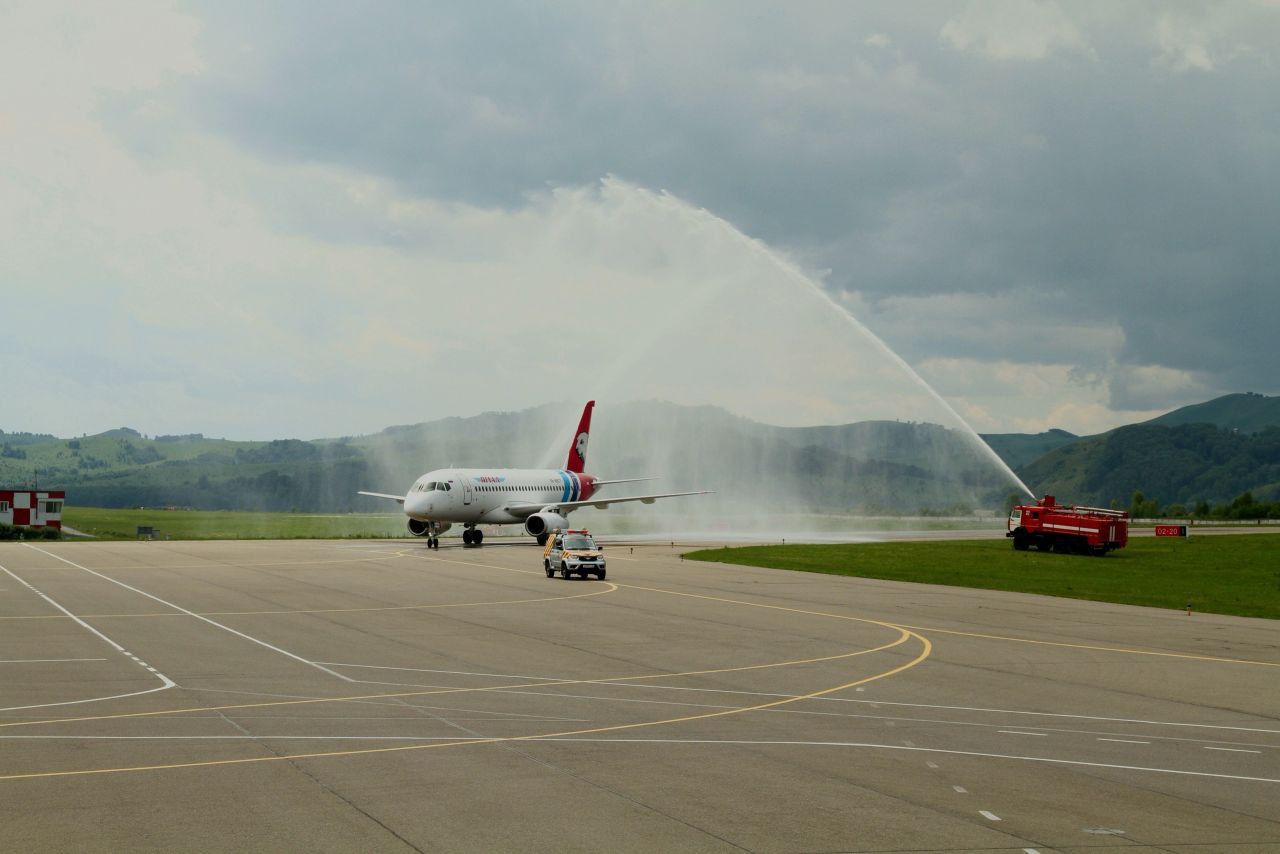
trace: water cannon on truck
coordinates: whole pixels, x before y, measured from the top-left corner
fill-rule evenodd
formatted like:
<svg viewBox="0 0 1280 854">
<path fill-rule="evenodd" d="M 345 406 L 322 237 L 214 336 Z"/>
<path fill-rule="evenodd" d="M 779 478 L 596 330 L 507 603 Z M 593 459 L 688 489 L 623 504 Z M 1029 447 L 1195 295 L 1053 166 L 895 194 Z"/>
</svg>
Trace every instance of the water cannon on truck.
<svg viewBox="0 0 1280 854">
<path fill-rule="evenodd" d="M 1129 514 L 1123 511 L 1072 505 L 1058 505 L 1054 496 L 1048 494 L 1033 505 L 1021 505 L 1012 507 L 1008 521 L 1006 537 L 1012 538 L 1014 550 L 1026 550 L 1033 547 L 1039 550 L 1104 556 L 1107 552 L 1127 546 Z"/>
</svg>

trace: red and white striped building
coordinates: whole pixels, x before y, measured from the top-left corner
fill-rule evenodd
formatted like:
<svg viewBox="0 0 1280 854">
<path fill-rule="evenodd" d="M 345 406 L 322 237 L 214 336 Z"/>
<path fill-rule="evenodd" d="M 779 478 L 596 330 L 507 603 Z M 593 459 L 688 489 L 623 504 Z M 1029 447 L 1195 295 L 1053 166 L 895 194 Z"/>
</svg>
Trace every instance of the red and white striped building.
<svg viewBox="0 0 1280 854">
<path fill-rule="evenodd" d="M 65 491 L 0 490 L 0 524 L 19 526 L 62 528 L 61 516 L 65 499 Z"/>
</svg>

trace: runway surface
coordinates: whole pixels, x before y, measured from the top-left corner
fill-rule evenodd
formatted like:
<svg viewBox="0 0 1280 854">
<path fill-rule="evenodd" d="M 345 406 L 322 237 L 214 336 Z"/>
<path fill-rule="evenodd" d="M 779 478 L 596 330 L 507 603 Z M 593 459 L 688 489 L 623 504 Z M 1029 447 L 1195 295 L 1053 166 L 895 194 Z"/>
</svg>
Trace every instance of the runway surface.
<svg viewBox="0 0 1280 854">
<path fill-rule="evenodd" d="M 1280 625 L 1267 621 L 683 561 L 668 545 L 609 545 L 607 581 L 546 579 L 538 549 L 527 545 L 429 551 L 419 543 L 271 541 L 0 545 L 0 830 L 5 850 L 956 851 L 1280 851 Z"/>
</svg>

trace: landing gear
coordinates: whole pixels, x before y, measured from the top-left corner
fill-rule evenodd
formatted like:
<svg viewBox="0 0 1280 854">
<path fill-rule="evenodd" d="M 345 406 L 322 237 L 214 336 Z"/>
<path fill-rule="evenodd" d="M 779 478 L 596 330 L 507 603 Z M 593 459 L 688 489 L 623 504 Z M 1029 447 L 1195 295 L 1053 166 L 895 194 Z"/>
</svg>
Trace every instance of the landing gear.
<svg viewBox="0 0 1280 854">
<path fill-rule="evenodd" d="M 439 538 L 432 537 L 427 539 L 427 545 L 429 549 L 439 549 Z"/>
<path fill-rule="evenodd" d="M 545 546 L 546 543 L 550 536 L 550 532 L 547 532 L 537 535 L 536 539 L 539 546 Z"/>
<path fill-rule="evenodd" d="M 483 531 L 473 528 L 468 528 L 464 530 L 462 537 L 465 545 L 474 546 L 481 546 L 483 539 Z"/>
</svg>

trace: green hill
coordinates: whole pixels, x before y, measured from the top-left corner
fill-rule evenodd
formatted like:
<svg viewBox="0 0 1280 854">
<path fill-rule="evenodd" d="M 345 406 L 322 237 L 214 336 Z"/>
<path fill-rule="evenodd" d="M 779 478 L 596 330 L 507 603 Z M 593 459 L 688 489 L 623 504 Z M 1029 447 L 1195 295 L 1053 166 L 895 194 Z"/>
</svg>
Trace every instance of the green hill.
<svg viewBox="0 0 1280 854">
<path fill-rule="evenodd" d="M 1260 432 L 1269 426 L 1280 426 L 1280 396 L 1269 396 L 1253 393 L 1229 394 L 1200 404 L 1186 406 L 1146 422 L 1151 425 L 1170 427 L 1189 424 L 1211 424 L 1221 428 L 1252 434 Z"/>
<path fill-rule="evenodd" d="M 1122 427 L 1102 435 L 1084 438 L 1052 451 L 1019 470 L 1020 475 L 1037 494 L 1055 494 L 1077 503 L 1127 506 L 1132 493 L 1139 491 L 1163 504 L 1224 503 L 1249 490 L 1259 499 L 1271 501 L 1280 498 L 1280 427 L 1268 427 L 1255 435 L 1206 424 L 1181 424 L 1170 427 L 1147 423 Z"/>
<path fill-rule="evenodd" d="M 982 438 L 1011 468 L 1017 469 L 1037 459 L 1050 451 L 1076 441 L 1079 437 L 1062 429 L 1052 429 L 1038 434 L 983 434 Z"/>
<path fill-rule="evenodd" d="M 493 413 L 390 428 L 373 435 L 310 441 L 233 442 L 193 435 L 148 437 L 128 427 L 71 440 L 45 436 L 12 448 L 12 456 L 0 457 L 0 484 L 27 485 L 38 468 L 41 485 L 68 490 L 68 503 L 104 507 L 187 507 L 199 509 L 286 510 L 329 512 L 388 510 L 387 502 L 355 495 L 361 489 L 399 494 L 426 470 L 453 466 L 534 467 L 563 465 L 577 406 L 549 405 L 519 412 Z M 964 434 L 928 423 L 873 422 L 812 428 L 785 428 L 760 424 L 713 407 L 690 407 L 648 400 L 597 410 L 591 445 L 591 470 L 604 477 L 656 477 L 659 491 L 707 488 L 716 493 L 699 500 L 699 511 L 759 515 L 762 525 L 778 513 L 826 513 L 943 512 L 999 506 L 1012 487 Z"/>
<path fill-rule="evenodd" d="M 579 404 L 557 403 L 517 412 L 497 412 L 389 428 L 372 435 L 318 440 L 231 441 L 199 435 L 147 436 L 127 427 L 70 440 L 42 434 L 0 432 L 0 486 L 27 486 L 38 469 L 40 485 L 69 490 L 69 503 L 90 506 L 339 512 L 387 510 L 387 503 L 355 495 L 358 490 L 400 493 L 423 471 L 450 466 L 549 467 L 562 465 Z M 999 507 L 1013 489 L 963 434 L 932 424 L 881 421 L 789 429 L 757 423 L 716 408 L 645 401 L 598 408 L 591 443 L 591 470 L 606 478 L 657 476 L 654 488 L 666 491 L 707 488 L 717 492 L 698 503 L 709 511 L 752 512 L 766 525 L 776 513 L 905 513 Z M 1135 490 L 1163 503 L 1223 503 L 1249 490 L 1261 501 L 1280 500 L 1280 425 L 1280 398 L 1243 393 L 1180 409 L 1152 421 L 1084 438 L 1057 429 L 1038 434 L 993 434 L 984 438 L 1038 494 L 1051 493 L 1077 503 L 1126 505 Z M 624 514 L 643 508 L 618 508 Z"/>
</svg>

